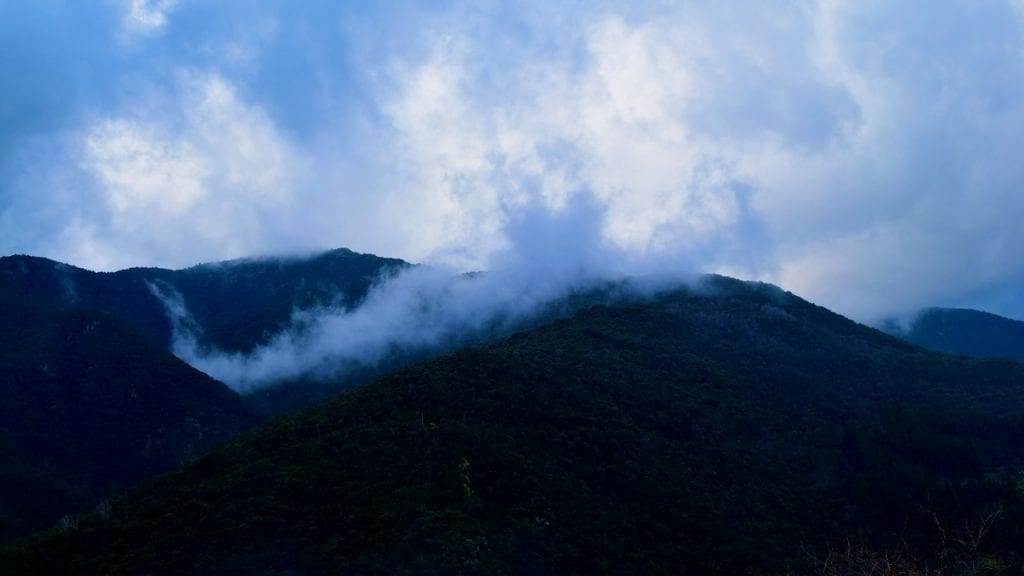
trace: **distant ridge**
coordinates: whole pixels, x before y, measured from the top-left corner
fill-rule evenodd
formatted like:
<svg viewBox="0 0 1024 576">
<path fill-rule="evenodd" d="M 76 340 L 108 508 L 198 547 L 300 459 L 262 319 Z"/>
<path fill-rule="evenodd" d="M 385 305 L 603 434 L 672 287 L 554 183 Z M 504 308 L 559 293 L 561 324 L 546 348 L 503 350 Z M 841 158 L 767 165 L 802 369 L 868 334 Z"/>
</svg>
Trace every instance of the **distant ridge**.
<svg viewBox="0 0 1024 576">
<path fill-rule="evenodd" d="M 326 305 L 353 306 L 380 277 L 408 266 L 405 262 L 338 249 L 302 258 L 256 258 L 200 265 L 177 271 L 154 268 L 136 268 L 110 273 L 97 273 L 36 256 L 0 257 L 0 539 L 50 526 L 65 514 L 77 514 L 140 481 L 183 464 L 265 419 L 267 412 L 298 408 L 324 396 L 325 390 L 310 387 L 259 401 L 243 400 L 223 385 L 171 355 L 172 321 L 157 292 L 164 291 L 182 299 L 199 328 L 197 334 L 203 344 L 234 351 L 249 350 L 286 325 L 294 309 Z"/>
<path fill-rule="evenodd" d="M 1024 509 L 1019 470 L 1024 469 L 1024 365 L 934 354 L 841 317 L 771 286 L 718 278 L 694 289 L 669 291 L 646 300 L 588 307 L 570 317 L 489 346 L 461 351 L 390 376 L 304 413 L 277 421 L 112 502 L 112 514 L 82 517 L 76 525 L 18 541 L 0 552 L 8 573 L 141 574 L 219 573 L 332 575 L 451 574 L 861 574 L 848 561 L 899 560 L 906 573 L 955 573 L 961 563 L 1019 570 Z M 967 550 L 952 539 L 997 509 L 1000 513 L 978 546 Z M 823 572 L 827 556 L 835 572 Z"/>
<path fill-rule="evenodd" d="M 969 309 L 943 308 L 927 308 L 914 317 L 906 329 L 895 322 L 889 322 L 883 328 L 888 332 L 917 345 L 938 351 L 982 358 L 998 358 L 1024 361 L 1024 322 L 1011 319 L 985 312 Z"/>
<path fill-rule="evenodd" d="M 173 330 L 165 305 L 153 293 L 154 286 L 181 296 L 200 329 L 200 343 L 230 352 L 248 352 L 285 326 L 294 310 L 330 304 L 352 306 L 361 300 L 372 285 L 384 276 L 410 266 L 404 261 L 356 253 L 346 249 L 337 249 L 307 256 L 251 258 L 196 265 L 185 269 L 133 268 L 111 273 L 97 273 L 40 257 L 14 256 L 0 258 L 0 291 L 28 294 L 59 309 L 93 309 L 105 311 L 123 320 L 156 343 L 166 348 L 170 347 Z"/>
<path fill-rule="evenodd" d="M 149 341 L 125 323 L 107 313 L 93 310 L 50 310 L 21 301 L 15 310 L 10 299 L 1 299 L 0 314 L 4 326 L 0 332 L 0 539 L 51 526 L 63 516 L 81 513 L 146 478 L 173 469 L 256 424 L 260 421 L 228 387 L 197 371 Z"/>
</svg>

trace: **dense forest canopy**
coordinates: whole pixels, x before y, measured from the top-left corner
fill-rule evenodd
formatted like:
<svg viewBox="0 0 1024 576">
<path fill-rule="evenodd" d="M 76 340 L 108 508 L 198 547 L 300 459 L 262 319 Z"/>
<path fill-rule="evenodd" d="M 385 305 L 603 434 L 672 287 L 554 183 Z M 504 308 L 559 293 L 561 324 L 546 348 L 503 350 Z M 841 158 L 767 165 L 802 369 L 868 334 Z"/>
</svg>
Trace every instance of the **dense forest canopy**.
<svg viewBox="0 0 1024 576">
<path fill-rule="evenodd" d="M 1 557 L 17 573 L 43 570 L 82 573 L 195 572 L 398 574 L 677 573 L 816 573 L 841 561 L 846 541 L 867 555 L 903 547 L 916 566 L 935 570 L 952 562 L 952 541 L 941 540 L 936 525 L 952 531 L 993 518 L 977 548 L 956 552 L 990 568 L 1017 564 L 1024 526 L 1024 493 L 1020 490 L 1024 435 L 1024 366 L 1011 362 L 971 360 L 930 353 L 855 323 L 770 286 L 712 277 L 703 288 L 667 292 L 650 300 L 596 306 L 493 345 L 470 349 L 402 371 L 308 412 L 277 420 L 176 472 L 140 487 L 114 501 L 108 517 L 84 516 L 77 525 L 10 543 Z"/>
</svg>

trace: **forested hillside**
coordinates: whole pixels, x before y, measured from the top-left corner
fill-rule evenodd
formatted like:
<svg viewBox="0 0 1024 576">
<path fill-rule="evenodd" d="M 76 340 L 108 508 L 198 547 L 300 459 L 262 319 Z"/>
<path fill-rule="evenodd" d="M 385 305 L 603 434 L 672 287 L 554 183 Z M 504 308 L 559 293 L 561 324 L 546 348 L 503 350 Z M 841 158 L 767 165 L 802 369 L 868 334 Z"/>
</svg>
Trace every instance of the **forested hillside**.
<svg viewBox="0 0 1024 576">
<path fill-rule="evenodd" d="M 278 420 L 168 476 L 146 483 L 113 502 L 110 514 L 83 517 L 77 525 L 13 542 L 0 555 L 10 573 L 121 574 L 155 573 L 338 574 L 850 574 L 850 563 L 888 557 L 922 573 L 990 573 L 1019 566 L 1024 530 L 1024 388 L 1024 366 L 1011 362 L 973 360 L 930 353 L 845 319 L 770 286 L 714 278 L 699 289 L 670 291 L 651 300 L 590 307 L 569 319 L 405 370 L 300 415 Z M 963 535 L 981 525 L 986 533 L 972 546 Z"/>
<path fill-rule="evenodd" d="M 94 507 L 147 477 L 173 469 L 260 422 L 229 388 L 192 368 L 149 341 L 125 323 L 104 312 L 92 310 L 54 310 L 47 302 L 0 290 L 0 539 L 54 525 L 63 515 L 73 515 Z"/>
<path fill-rule="evenodd" d="M 12 310 L 31 298 L 36 308 L 51 311 L 102 311 L 115 317 L 164 350 L 171 350 L 175 336 L 192 338 L 199 349 L 228 353 L 248 353 L 287 327 L 296 311 L 324 308 L 344 309 L 359 305 L 371 287 L 410 265 L 402 261 L 338 249 L 304 257 L 255 258 L 199 265 L 181 270 L 138 268 L 109 273 L 97 273 L 39 257 L 15 256 L 0 258 L 0 292 Z M 302 379 L 264 388 L 247 400 L 251 407 L 266 416 L 300 409 L 387 371 L 386 369 L 351 374 L 351 381 L 335 382 L 333 388 L 315 380 Z"/>
<path fill-rule="evenodd" d="M 967 309 L 929 308 L 916 315 L 905 329 L 893 321 L 884 326 L 887 331 L 908 341 L 933 350 L 982 358 L 1000 358 L 1024 361 L 1024 322 L 1019 321 L 980 311 Z"/>
<path fill-rule="evenodd" d="M 169 348 L 174 334 L 165 299 L 179 297 L 195 326 L 199 344 L 231 352 L 249 352 L 286 326 L 294 311 L 321 306 L 353 306 L 363 298 L 372 285 L 388 275 L 409 266 L 406 262 L 338 249 L 306 257 L 256 258 L 200 265 L 181 270 L 137 268 L 108 273 L 97 273 L 38 257 L 16 256 L 0 258 L 0 284 L 9 293 L 29 294 L 58 309 L 93 309 L 105 311 L 121 319 L 164 348 Z"/>
</svg>

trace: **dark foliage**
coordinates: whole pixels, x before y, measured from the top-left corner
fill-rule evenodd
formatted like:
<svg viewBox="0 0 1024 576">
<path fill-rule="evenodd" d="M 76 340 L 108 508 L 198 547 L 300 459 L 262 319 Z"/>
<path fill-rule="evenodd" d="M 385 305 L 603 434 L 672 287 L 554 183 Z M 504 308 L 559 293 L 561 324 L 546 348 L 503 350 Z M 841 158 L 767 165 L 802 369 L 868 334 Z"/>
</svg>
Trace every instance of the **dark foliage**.
<svg viewBox="0 0 1024 576">
<path fill-rule="evenodd" d="M 240 260 L 202 265 L 175 271 L 153 268 L 138 268 L 109 273 L 96 273 L 42 258 L 22 256 L 0 258 L 0 288 L 11 294 L 29 294 L 55 308 L 103 310 L 121 319 L 164 348 L 169 348 L 172 340 L 172 325 L 164 305 L 152 292 L 151 286 L 167 294 L 180 295 L 200 330 L 199 344 L 231 352 L 248 352 L 287 325 L 294 311 L 322 306 L 352 307 L 360 302 L 374 282 L 409 265 L 402 261 L 361 254 L 340 249 L 305 258 L 273 258 Z"/>
<path fill-rule="evenodd" d="M 113 502 L 109 511 L 8 545 L 0 554 L 9 574 L 757 574 L 817 572 L 826 553 L 848 537 L 881 548 L 896 540 L 925 560 L 937 556 L 936 517 L 958 521 L 1000 506 L 1000 521 L 992 525 L 982 551 L 1012 565 L 1024 539 L 1024 498 L 1020 485 L 1024 454 L 1024 366 L 1016 363 L 969 360 L 930 353 L 859 325 L 769 286 L 713 278 L 702 290 L 673 292 L 642 302 L 588 308 L 567 319 L 480 349 L 465 350 L 383 379 L 305 413 L 277 420 L 180 470 L 145 484 Z"/>
<path fill-rule="evenodd" d="M 192 369 L 168 353 L 173 331 L 167 311 L 152 289 L 182 297 L 199 327 L 200 344 L 236 351 L 251 349 L 285 326 L 294 310 L 320 306 L 352 306 L 364 297 L 372 283 L 407 264 L 338 249 L 308 258 L 244 260 L 203 265 L 184 270 L 134 269 L 113 273 L 96 273 L 41 258 L 19 256 L 0 258 L 0 539 L 50 526 L 65 514 L 81 512 L 137 482 L 173 468 L 261 421 L 269 413 L 298 408 L 325 397 L 325 389 L 299 389 L 246 405 L 225 386 Z"/>
<path fill-rule="evenodd" d="M 259 422 L 256 418 L 226 386 L 195 370 L 139 335 L 135 330 L 107 314 L 88 310 L 53 311 L 45 304 L 29 298 L 0 294 L 0 315 L 0 539 L 53 525 L 62 515 L 80 513 L 141 480 L 175 468 Z"/>
<path fill-rule="evenodd" d="M 894 322 L 887 323 L 882 329 L 915 344 L 938 351 L 982 358 L 998 358 L 1024 361 L 1024 322 L 970 309 L 929 308 L 917 315 L 906 330 Z"/>
<path fill-rule="evenodd" d="M 119 318 L 164 350 L 170 349 L 175 330 L 165 305 L 154 291 L 165 297 L 180 298 L 191 316 L 190 331 L 201 347 L 211 347 L 222 351 L 248 353 L 288 326 L 294 311 L 323 307 L 352 308 L 360 303 L 372 285 L 410 265 L 404 262 L 339 249 L 308 257 L 248 259 L 201 265 L 178 271 L 141 267 L 112 273 L 96 273 L 42 258 L 26 256 L 0 257 L 0 294 L 9 310 L 16 311 L 32 299 L 36 310 L 100 310 Z M 309 379 L 282 383 L 246 399 L 252 408 L 267 417 L 304 408 L 400 367 L 410 365 L 417 358 L 393 357 L 380 367 L 371 367 L 330 383 Z"/>
<path fill-rule="evenodd" d="M 362 365 L 347 365 L 341 375 L 326 377 L 320 374 L 304 375 L 297 378 L 279 381 L 245 394 L 245 401 L 258 412 L 268 417 L 295 412 L 331 398 L 342 392 L 352 390 L 407 367 L 465 348 L 485 345 L 506 338 L 515 333 L 544 325 L 570 316 L 577 311 L 596 305 L 606 305 L 636 300 L 638 291 L 635 281 L 623 281 L 596 284 L 571 290 L 565 295 L 540 306 L 531 313 L 522 316 L 500 315 L 479 327 L 467 328 L 440 341 L 418 348 L 394 348 L 380 358 Z"/>
</svg>

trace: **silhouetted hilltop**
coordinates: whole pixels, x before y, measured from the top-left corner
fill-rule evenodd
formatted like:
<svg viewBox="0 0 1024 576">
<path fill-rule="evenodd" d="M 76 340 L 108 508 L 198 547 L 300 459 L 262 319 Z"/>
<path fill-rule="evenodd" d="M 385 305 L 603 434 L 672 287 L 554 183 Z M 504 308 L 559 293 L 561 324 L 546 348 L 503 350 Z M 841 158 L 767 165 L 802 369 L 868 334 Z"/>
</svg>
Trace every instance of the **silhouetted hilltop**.
<svg viewBox="0 0 1024 576">
<path fill-rule="evenodd" d="M 53 525 L 61 516 L 79 514 L 145 478 L 173 469 L 260 422 L 229 388 L 185 364 L 109 314 L 91 310 L 46 310 L 46 305 L 23 300 L 14 311 L 11 300 L 4 299 L 0 311 L 4 324 L 0 338 L 0 539 Z"/>
<path fill-rule="evenodd" d="M 770 286 L 713 278 L 699 286 L 644 299 L 584 308 L 571 317 L 488 346 L 466 350 L 407 369 L 302 414 L 278 420 L 183 468 L 115 499 L 110 515 L 83 517 L 77 525 L 13 542 L 0 555 L 10 573 L 138 574 L 721 574 L 820 573 L 830 546 L 851 546 L 867 555 L 898 549 L 909 566 L 952 574 L 955 561 L 976 561 L 978 566 L 1018 566 L 1024 532 L 1024 502 L 1019 473 L 1024 462 L 1024 365 L 976 360 L 930 353 L 860 325 Z M 1000 512 L 977 548 L 963 549 L 951 538 L 997 508 Z"/>
<path fill-rule="evenodd" d="M 920 346 L 938 351 L 982 358 L 1000 358 L 1024 361 L 1024 323 L 989 313 L 969 309 L 929 308 L 917 314 L 906 329 L 893 321 L 882 327 L 888 332 Z"/>
<path fill-rule="evenodd" d="M 76 514 L 146 478 L 174 468 L 265 419 L 223 385 L 174 357 L 169 351 L 173 325 L 165 301 L 170 295 L 185 302 L 201 343 L 231 350 L 248 350 L 287 324 L 293 310 L 324 305 L 348 306 L 358 302 L 380 276 L 407 265 L 403 262 L 335 250 L 307 258 L 251 259 L 202 265 L 179 271 L 140 268 L 99 274 L 43 258 L 26 256 L 0 257 L 0 493 L 0 538 L 50 526 L 64 514 Z M 291 401 L 284 408 L 300 407 L 321 396 L 280 391 L 278 395 Z"/>
<path fill-rule="evenodd" d="M 376 281 L 409 265 L 401 260 L 382 258 L 339 249 L 305 257 L 255 258 L 200 265 L 177 271 L 154 268 L 134 268 L 111 273 L 97 273 L 39 257 L 15 256 L 0 258 L 0 286 L 8 293 L 18 292 L 30 295 L 60 309 L 95 309 L 110 312 L 165 348 L 171 346 L 173 327 L 166 305 L 166 298 L 179 297 L 195 323 L 200 344 L 232 352 L 248 352 L 286 326 L 294 310 L 331 305 L 351 307 L 357 304 Z"/>
</svg>

